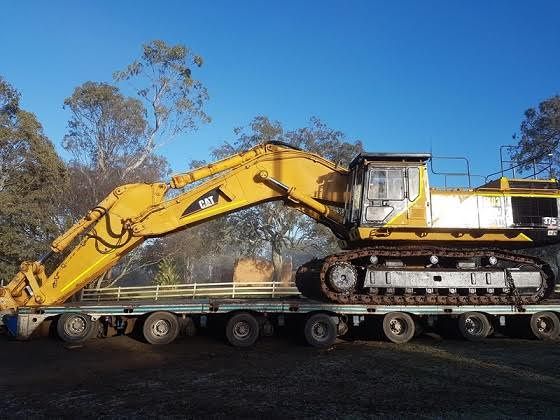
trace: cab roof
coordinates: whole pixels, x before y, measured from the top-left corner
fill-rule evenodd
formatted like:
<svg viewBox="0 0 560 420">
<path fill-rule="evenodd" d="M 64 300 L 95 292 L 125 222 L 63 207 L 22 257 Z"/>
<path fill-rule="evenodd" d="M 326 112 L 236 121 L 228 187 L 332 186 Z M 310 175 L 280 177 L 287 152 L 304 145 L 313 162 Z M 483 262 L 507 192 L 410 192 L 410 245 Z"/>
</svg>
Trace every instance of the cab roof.
<svg viewBox="0 0 560 420">
<path fill-rule="evenodd" d="M 349 166 L 352 168 L 360 164 L 366 164 L 370 162 L 425 162 L 431 158 L 431 153 L 366 153 L 368 152 L 360 154 L 353 159 Z"/>
</svg>

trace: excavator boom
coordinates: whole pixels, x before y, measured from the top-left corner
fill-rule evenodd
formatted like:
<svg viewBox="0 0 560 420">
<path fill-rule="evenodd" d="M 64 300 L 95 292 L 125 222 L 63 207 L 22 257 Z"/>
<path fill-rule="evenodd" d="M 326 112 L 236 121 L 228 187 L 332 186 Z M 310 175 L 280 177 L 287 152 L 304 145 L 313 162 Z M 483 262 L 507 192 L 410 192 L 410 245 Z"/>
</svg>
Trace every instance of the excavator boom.
<svg viewBox="0 0 560 420">
<path fill-rule="evenodd" d="M 120 186 L 63 234 L 53 241 L 51 247 L 52 253 L 70 252 L 59 266 L 48 275 L 42 262 L 23 262 L 20 271 L 8 285 L 0 289 L 0 311 L 12 310 L 18 307 L 44 305 L 61 303 L 108 270 L 124 256 L 142 244 L 146 238 L 159 237 L 244 208 L 268 201 L 280 200 L 329 226 L 340 236 L 344 234 L 341 216 L 332 207 L 344 207 L 348 170 L 317 155 L 280 144 L 268 143 L 184 174 L 174 176 L 169 183 L 140 183 Z"/>
</svg>

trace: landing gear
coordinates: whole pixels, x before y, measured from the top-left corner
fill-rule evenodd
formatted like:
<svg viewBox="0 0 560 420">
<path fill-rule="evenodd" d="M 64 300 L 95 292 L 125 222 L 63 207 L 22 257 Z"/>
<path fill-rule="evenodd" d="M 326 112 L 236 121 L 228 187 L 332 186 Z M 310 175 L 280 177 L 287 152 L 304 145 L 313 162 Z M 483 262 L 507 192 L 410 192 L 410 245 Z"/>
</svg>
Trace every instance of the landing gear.
<svg viewBox="0 0 560 420">
<path fill-rule="evenodd" d="M 488 337 L 493 331 L 492 326 L 488 318 L 485 314 L 477 312 L 468 312 L 460 315 L 458 322 L 459 331 L 464 338 L 470 341 L 480 341 Z"/>
<path fill-rule="evenodd" d="M 383 319 L 383 331 L 387 339 L 392 342 L 399 344 L 406 343 L 414 337 L 416 329 L 414 319 L 409 314 L 402 312 L 390 312 Z"/>
<path fill-rule="evenodd" d="M 560 340 L 560 320 L 558 316 L 555 312 L 547 312 L 539 312 L 532 315 L 530 322 L 530 326 L 533 333 L 536 337 L 542 340 L 552 341 L 556 341 Z"/>
<path fill-rule="evenodd" d="M 86 341 L 92 335 L 94 328 L 94 323 L 88 315 L 79 313 L 64 313 L 59 318 L 57 322 L 56 328 L 58 336 L 65 342 L 77 344 Z"/>
</svg>

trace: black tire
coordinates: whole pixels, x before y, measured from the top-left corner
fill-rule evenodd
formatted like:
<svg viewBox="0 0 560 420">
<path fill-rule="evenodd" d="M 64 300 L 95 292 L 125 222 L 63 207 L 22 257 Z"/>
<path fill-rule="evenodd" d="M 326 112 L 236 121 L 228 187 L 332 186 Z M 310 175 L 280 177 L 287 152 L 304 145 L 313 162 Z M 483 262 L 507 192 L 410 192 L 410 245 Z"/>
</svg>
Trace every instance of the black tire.
<svg viewBox="0 0 560 420">
<path fill-rule="evenodd" d="M 194 321 L 191 317 L 188 317 L 184 318 L 178 318 L 180 335 L 182 335 L 188 337 L 192 337 L 196 335 L 197 333 L 197 329 L 196 325 Z"/>
<path fill-rule="evenodd" d="M 386 314 L 383 319 L 383 332 L 388 340 L 394 343 L 401 344 L 409 341 L 415 336 L 415 322 L 411 315 L 404 312 L 391 312 L 393 313 Z"/>
<path fill-rule="evenodd" d="M 65 342 L 77 344 L 85 341 L 91 337 L 94 331 L 94 324 L 91 319 L 87 314 L 77 313 L 64 313 L 58 319 L 56 325 L 56 329 L 58 337 Z"/>
<path fill-rule="evenodd" d="M 250 347 L 257 341 L 260 332 L 258 320 L 251 314 L 246 312 L 233 315 L 228 321 L 226 325 L 226 338 L 231 345 L 235 347 Z"/>
<path fill-rule="evenodd" d="M 460 315 L 458 319 L 458 327 L 461 334 L 464 338 L 470 341 L 480 341 L 485 339 L 493 332 L 493 328 L 488 318 L 485 314 L 478 312 L 468 312 Z"/>
<path fill-rule="evenodd" d="M 304 338 L 308 344 L 316 348 L 327 348 L 333 345 L 336 340 L 338 333 L 338 328 L 336 323 L 332 317 L 327 314 L 320 313 L 309 316 L 304 326 Z"/>
<path fill-rule="evenodd" d="M 142 325 L 142 333 L 145 340 L 147 343 L 155 345 L 164 345 L 173 342 L 179 334 L 179 323 L 177 317 L 172 313 L 160 311 L 162 312 L 155 312 L 149 315 L 144 321 Z"/>
<path fill-rule="evenodd" d="M 530 321 L 531 332 L 539 339 L 549 341 L 560 341 L 560 320 L 558 316 L 555 312 L 544 311 L 533 314 Z"/>
</svg>

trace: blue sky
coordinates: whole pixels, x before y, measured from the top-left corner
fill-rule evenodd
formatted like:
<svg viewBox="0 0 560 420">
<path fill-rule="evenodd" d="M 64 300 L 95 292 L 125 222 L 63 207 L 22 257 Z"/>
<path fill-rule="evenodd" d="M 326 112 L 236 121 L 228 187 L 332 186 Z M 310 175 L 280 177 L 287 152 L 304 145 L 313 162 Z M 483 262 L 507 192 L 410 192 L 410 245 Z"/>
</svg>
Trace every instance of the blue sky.
<svg viewBox="0 0 560 420">
<path fill-rule="evenodd" d="M 110 81 L 112 72 L 122 68 L 140 54 L 141 43 L 160 38 L 170 43 L 184 43 L 203 56 L 206 64 L 195 75 L 206 84 L 211 98 L 206 109 L 213 119 L 211 124 L 184 135 L 162 150 L 176 172 L 186 168 L 189 160 L 207 158 L 210 147 L 233 138 L 232 128 L 247 124 L 255 115 L 266 115 L 292 129 L 304 125 L 312 114 L 347 134 L 349 139 L 361 139 L 369 151 L 431 151 L 437 155 L 469 156 L 476 173 L 488 173 L 498 168 L 498 145 L 511 143 L 511 135 L 517 131 L 525 109 L 552 95 L 560 93 L 560 1 L 394 1 L 314 1 L 198 1 L 102 1 L 73 1 L 4 1 L 0 10 L 0 74 L 22 92 L 24 106 L 38 115 L 48 136 L 58 147 L 67 127 L 68 113 L 61 106 L 74 87 L 88 80 Z"/>
</svg>

